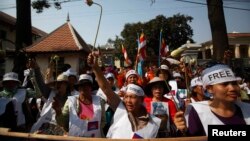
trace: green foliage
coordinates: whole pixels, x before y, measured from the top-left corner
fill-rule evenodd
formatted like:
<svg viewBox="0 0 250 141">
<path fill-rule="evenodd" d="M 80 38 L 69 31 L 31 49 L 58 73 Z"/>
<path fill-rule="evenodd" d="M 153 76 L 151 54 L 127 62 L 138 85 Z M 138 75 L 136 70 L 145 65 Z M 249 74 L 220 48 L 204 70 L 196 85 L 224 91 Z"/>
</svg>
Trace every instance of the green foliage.
<svg viewBox="0 0 250 141">
<path fill-rule="evenodd" d="M 165 16 L 161 15 L 157 16 L 156 18 L 149 21 L 145 23 L 137 22 L 139 23 L 129 23 L 125 24 L 123 31 L 121 33 L 121 38 L 117 37 L 113 42 L 110 38 L 109 42 L 110 41 L 116 44 L 113 45 L 120 51 L 117 52 L 121 52 L 121 44 L 123 44 L 126 49 L 128 53 L 128 55 L 131 60 L 135 60 L 136 55 L 137 53 L 138 43 L 138 39 L 141 33 L 144 32 L 147 43 L 147 48 L 146 48 L 149 59 L 151 59 L 158 56 L 159 52 L 160 36 L 160 32 L 162 29 L 162 38 L 164 38 L 170 49 L 170 51 L 175 49 L 186 43 L 187 39 L 193 42 L 192 35 L 193 37 L 193 31 L 189 23 L 192 22 L 192 17 L 179 14 L 177 14 L 167 18 Z"/>
<path fill-rule="evenodd" d="M 61 9 L 61 4 L 63 1 L 60 2 L 60 0 L 53 0 L 53 2 L 51 3 L 48 2 L 51 0 L 36 0 L 32 2 L 31 5 L 33 8 L 34 9 L 38 10 L 35 12 L 40 13 L 42 13 L 45 8 L 50 8 L 52 4 L 53 4 L 56 9 Z"/>
</svg>

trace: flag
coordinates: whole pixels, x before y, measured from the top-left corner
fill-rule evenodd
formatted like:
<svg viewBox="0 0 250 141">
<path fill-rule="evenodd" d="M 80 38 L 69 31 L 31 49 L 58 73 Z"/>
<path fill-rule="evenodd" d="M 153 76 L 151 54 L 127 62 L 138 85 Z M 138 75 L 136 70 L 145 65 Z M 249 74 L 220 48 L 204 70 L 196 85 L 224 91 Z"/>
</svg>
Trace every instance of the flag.
<svg viewBox="0 0 250 141">
<path fill-rule="evenodd" d="M 137 67 L 137 72 L 138 74 L 142 79 L 143 75 L 143 67 L 142 69 L 143 65 L 143 62 L 145 61 L 142 60 L 138 62 Z"/>
<path fill-rule="evenodd" d="M 134 133 L 133 137 L 131 138 L 134 139 L 142 139 L 144 138 L 139 135 L 140 134 Z"/>
<path fill-rule="evenodd" d="M 139 60 L 142 61 L 140 60 L 145 60 L 146 58 L 146 40 L 144 34 L 145 33 L 141 33 L 141 35 L 139 39 L 138 56 L 137 54 Z"/>
<path fill-rule="evenodd" d="M 123 45 L 122 43 L 122 52 L 124 56 L 125 60 L 125 62 L 129 65 L 133 64 L 132 63 L 130 59 L 129 60 L 127 52 L 124 46 Z"/>
<path fill-rule="evenodd" d="M 169 47 L 166 43 L 165 39 L 163 37 L 162 40 L 160 53 L 160 56 L 163 57 L 168 55 L 169 51 Z"/>
<path fill-rule="evenodd" d="M 136 63 L 137 67 L 137 72 L 138 74 L 142 79 L 143 75 L 143 65 L 144 61 L 146 58 L 146 40 L 144 34 L 145 33 L 141 33 L 140 38 L 138 36 L 138 48 L 137 59 L 136 57 L 137 61 L 137 65 Z"/>
<path fill-rule="evenodd" d="M 158 58 L 158 65 L 160 68 L 161 60 L 161 55 L 162 41 L 162 28 L 160 32 L 159 44 L 159 48 L 158 53 L 159 51 Z"/>
</svg>

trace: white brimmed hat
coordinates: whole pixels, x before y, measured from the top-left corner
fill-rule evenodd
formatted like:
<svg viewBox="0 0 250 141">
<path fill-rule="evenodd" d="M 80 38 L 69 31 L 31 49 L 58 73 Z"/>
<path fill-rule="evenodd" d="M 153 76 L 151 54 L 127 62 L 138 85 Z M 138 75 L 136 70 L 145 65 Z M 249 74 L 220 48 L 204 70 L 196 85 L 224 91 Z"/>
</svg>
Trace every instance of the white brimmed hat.
<svg viewBox="0 0 250 141">
<path fill-rule="evenodd" d="M 152 96 L 151 90 L 153 88 L 151 87 L 158 83 L 161 84 L 164 90 L 163 89 L 163 94 L 165 94 L 171 91 L 171 86 L 168 84 L 169 83 L 159 77 L 154 77 L 153 79 L 149 81 L 147 85 L 145 87 L 145 89 L 144 89 L 147 96 Z"/>
<path fill-rule="evenodd" d="M 10 72 L 5 74 L 4 74 L 2 82 L 9 81 L 16 81 L 20 83 L 21 83 L 19 79 L 18 78 L 18 74 L 14 72 Z"/>
</svg>

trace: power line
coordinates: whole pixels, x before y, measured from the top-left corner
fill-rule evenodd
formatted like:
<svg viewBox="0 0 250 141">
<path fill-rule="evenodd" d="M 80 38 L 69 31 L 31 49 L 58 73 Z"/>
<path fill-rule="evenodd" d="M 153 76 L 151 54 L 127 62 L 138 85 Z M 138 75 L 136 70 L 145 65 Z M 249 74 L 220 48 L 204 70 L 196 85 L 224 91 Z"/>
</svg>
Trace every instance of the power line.
<svg viewBox="0 0 250 141">
<path fill-rule="evenodd" d="M 177 1 L 189 3 L 197 4 L 204 5 L 208 5 L 205 3 L 196 2 L 185 0 L 175 0 Z M 250 9 L 239 8 L 226 6 L 223 6 L 223 8 L 233 9 L 246 11 L 250 11 Z M 212 6 L 216 6 L 218 5 L 214 5 Z"/>
<path fill-rule="evenodd" d="M 206 3 L 196 2 L 185 0 L 175 0 L 178 1 L 183 2 L 196 4 L 203 5 L 207 5 Z M 237 10 L 250 11 L 250 9 L 238 8 L 237 7 L 223 6 L 223 8 L 233 9 Z M 225 0 L 223 1 L 232 2 L 250 2 L 250 1 L 246 0 L 247 1 L 241 0 Z M 83 1 L 81 0 L 65 0 L 60 2 L 61 3 L 66 3 L 70 2 Z M 9 9 L 16 8 L 16 6 L 9 6 L 11 7 L 1 8 L 0 9 L 0 10 L 4 10 Z M 52 4 L 54 3 L 50 3 L 48 4 Z M 215 4 L 214 6 L 216 6 Z"/>
<path fill-rule="evenodd" d="M 229 2 L 234 2 L 245 3 L 249 3 L 250 1 L 248 0 L 223 0 Z"/>
<path fill-rule="evenodd" d="M 83 1 L 81 0 L 64 0 L 60 2 L 57 2 L 61 4 L 63 3 L 74 2 L 79 1 Z M 10 7 L 0 8 L 0 10 L 4 10 L 9 9 L 16 8 L 16 6 L 8 6 Z M 49 2 L 49 4 L 53 4 L 53 2 Z M 47 0 L 50 1 L 52 0 Z M 9 5 L 11 5 L 10 3 Z M 14 3 L 13 5 L 15 5 Z M 32 6 L 31 5 L 31 7 L 32 7 Z"/>
</svg>

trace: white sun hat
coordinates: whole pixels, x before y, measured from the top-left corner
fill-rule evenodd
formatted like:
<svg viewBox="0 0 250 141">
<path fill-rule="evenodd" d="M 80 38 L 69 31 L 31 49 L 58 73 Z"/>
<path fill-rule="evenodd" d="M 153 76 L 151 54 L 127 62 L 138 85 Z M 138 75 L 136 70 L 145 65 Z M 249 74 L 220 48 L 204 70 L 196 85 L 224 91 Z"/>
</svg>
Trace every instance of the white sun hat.
<svg viewBox="0 0 250 141">
<path fill-rule="evenodd" d="M 14 72 L 9 72 L 5 74 L 4 74 L 2 82 L 9 81 L 16 81 L 20 83 L 21 83 L 19 79 L 18 78 L 18 74 Z"/>
</svg>

